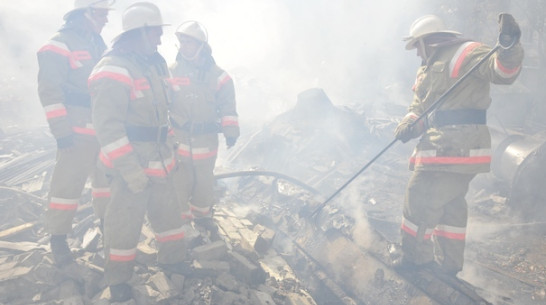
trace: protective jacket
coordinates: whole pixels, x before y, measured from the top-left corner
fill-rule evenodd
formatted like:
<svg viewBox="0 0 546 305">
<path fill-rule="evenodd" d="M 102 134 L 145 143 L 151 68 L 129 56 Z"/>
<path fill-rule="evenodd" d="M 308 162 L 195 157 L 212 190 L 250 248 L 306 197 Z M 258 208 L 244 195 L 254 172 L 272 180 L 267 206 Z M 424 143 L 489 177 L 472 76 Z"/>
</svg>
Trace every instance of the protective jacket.
<svg viewBox="0 0 546 305">
<path fill-rule="evenodd" d="M 45 110 L 47 119 L 52 133 L 61 148 L 72 143 L 70 137 L 75 133 L 80 134 L 95 135 L 91 122 L 90 98 L 87 83 L 87 79 L 94 66 L 99 60 L 106 48 L 105 44 L 100 35 L 86 30 L 80 26 L 72 23 L 68 23 L 37 52 L 39 66 L 38 85 L 40 100 Z"/>
<path fill-rule="evenodd" d="M 486 111 L 491 104 L 490 91 L 490 83 L 499 84 L 512 84 L 520 73 L 523 56 L 523 49 L 519 43 L 510 49 L 497 51 L 475 71 L 448 95 L 440 106 L 429 115 L 427 127 L 412 155 L 410 161 L 410 170 L 439 171 L 472 174 L 489 171 L 491 158 L 491 140 L 486 121 Z M 460 40 L 455 43 L 436 47 L 427 61 L 418 69 L 414 88 L 414 97 L 408 112 L 419 117 L 427 109 L 462 76 L 492 49 L 478 42 Z"/>
<path fill-rule="evenodd" d="M 77 209 L 81 195 L 88 177 L 92 174 L 93 198 L 93 204 L 97 217 L 103 218 L 105 206 L 108 200 L 109 192 L 107 181 L 102 179 L 103 173 L 96 168 L 96 163 L 99 147 L 91 121 L 91 106 L 89 93 L 87 85 L 87 79 L 94 66 L 99 60 L 106 47 L 100 35 L 90 30 L 83 16 L 79 18 L 71 18 L 37 53 L 39 66 L 38 81 L 38 91 L 50 128 L 59 148 L 55 168 L 52 175 L 48 197 L 49 203 L 44 220 L 47 232 L 53 235 L 60 235 L 69 233 L 72 229 L 72 221 Z M 97 196 L 99 188 L 101 196 Z"/>
<path fill-rule="evenodd" d="M 210 141 L 204 146 L 209 152 L 190 151 L 188 147 L 190 135 L 195 136 L 211 134 L 223 133 L 225 137 L 237 138 L 239 134 L 238 116 L 236 109 L 235 93 L 233 81 L 227 73 L 215 64 L 213 58 L 209 57 L 198 63 L 189 62 L 178 56 L 177 61 L 171 66 L 173 97 L 173 104 L 171 108 L 171 121 L 175 130 L 182 131 L 174 134 L 182 145 L 179 149 L 179 154 L 186 157 L 193 156 L 194 159 L 207 158 L 206 154 L 215 155 L 217 151 L 217 141 Z"/>
<path fill-rule="evenodd" d="M 134 53 L 123 54 L 113 51 L 106 55 L 96 66 L 89 78 L 89 84 L 92 95 L 93 105 L 93 120 L 97 133 L 97 137 L 101 146 L 100 161 L 107 171 L 121 175 L 128 184 L 145 174 L 153 181 L 163 181 L 175 166 L 175 159 L 172 149 L 167 143 L 168 110 L 167 83 L 168 69 L 163 58 L 158 54 L 149 58 L 144 58 Z"/>
<path fill-rule="evenodd" d="M 109 286 L 128 282 L 132 275 L 143 220 L 146 214 L 155 233 L 158 250 L 157 261 L 161 264 L 172 264 L 181 262 L 184 258 L 185 250 L 185 236 L 187 229 L 183 227 L 179 206 L 175 196 L 172 180 L 172 172 L 175 168 L 176 160 L 171 142 L 168 138 L 168 91 L 167 84 L 168 68 L 163 58 L 158 53 L 145 57 L 134 52 L 114 46 L 114 50 L 108 53 L 97 65 L 90 76 L 89 81 L 93 105 L 93 120 L 101 147 L 100 162 L 112 174 L 111 199 L 105 212 L 104 228 L 106 261 L 105 268 L 105 278 Z"/>
<path fill-rule="evenodd" d="M 226 139 L 231 139 L 232 146 L 239 135 L 238 115 L 236 109 L 235 91 L 233 81 L 227 73 L 216 65 L 210 53 L 210 48 L 206 44 L 207 48 L 203 49 L 204 55 L 196 61 L 187 61 L 179 54 L 176 62 L 171 66 L 173 101 L 171 108 L 171 120 L 177 145 L 177 153 L 182 169 L 178 178 L 178 190 L 183 212 L 183 217 L 193 217 L 210 216 L 210 209 L 214 201 L 213 190 L 215 181 L 213 173 L 218 149 L 218 133 L 222 133 Z"/>
</svg>

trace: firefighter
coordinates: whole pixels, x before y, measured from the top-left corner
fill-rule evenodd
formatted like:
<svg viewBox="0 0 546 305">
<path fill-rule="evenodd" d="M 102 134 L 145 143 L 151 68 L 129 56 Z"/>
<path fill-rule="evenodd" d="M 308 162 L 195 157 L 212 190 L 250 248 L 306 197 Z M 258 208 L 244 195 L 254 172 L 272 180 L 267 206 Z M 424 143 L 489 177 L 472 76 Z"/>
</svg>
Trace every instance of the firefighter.
<svg viewBox="0 0 546 305">
<path fill-rule="evenodd" d="M 101 164 L 112 178 L 111 187 L 111 200 L 106 209 L 104 224 L 104 242 L 106 261 L 104 272 L 113 302 L 123 302 L 132 298 L 132 289 L 128 282 L 132 276 L 139 238 L 146 214 L 155 235 L 158 248 L 157 263 L 168 272 L 186 272 L 187 266 L 183 261 L 185 228 L 180 217 L 180 208 L 175 198 L 171 175 L 176 165 L 174 151 L 168 140 L 168 67 L 164 59 L 157 51 L 165 25 L 158 7 L 149 2 L 137 2 L 128 7 L 122 14 L 122 31 L 114 40 L 112 48 L 94 68 L 89 78 L 89 84 L 93 107 L 93 121 L 101 149 L 99 158 Z"/>
<path fill-rule="evenodd" d="M 108 14 L 114 1 L 76 0 L 73 9 L 64 15 L 65 24 L 37 53 L 39 67 L 38 80 L 38 92 L 51 132 L 56 140 L 58 149 L 56 163 L 52 177 L 48 199 L 49 203 L 44 219 L 46 231 L 51 234 L 50 245 L 55 263 L 62 266 L 74 260 L 66 239 L 67 234 L 71 232 L 73 218 L 75 214 L 87 179 L 91 176 L 93 201 L 96 216 L 102 219 L 109 195 L 108 182 L 104 174 L 97 169 L 96 164 L 99 148 L 91 121 L 90 99 L 87 84 L 87 79 L 93 67 L 99 60 L 106 48 L 105 44 L 100 34 L 108 19 Z"/>
<path fill-rule="evenodd" d="M 180 45 L 175 63 L 171 66 L 173 102 L 171 106 L 171 120 L 177 144 L 177 155 L 180 169 L 177 173 L 177 187 L 182 208 L 182 219 L 193 219 L 197 225 L 210 231 L 215 231 L 216 228 L 212 220 L 212 206 L 214 202 L 214 191 L 215 179 L 213 173 L 217 156 L 219 142 L 218 133 L 222 133 L 228 149 L 235 145 L 239 134 L 238 115 L 236 109 L 234 82 L 226 72 L 216 65 L 208 40 L 208 35 L 204 26 L 197 21 L 188 21 L 183 23 L 176 29 L 176 36 Z"/>
<path fill-rule="evenodd" d="M 499 45 L 504 46 L 494 53 L 457 87 L 446 95 L 442 103 L 423 120 L 416 120 L 444 93 L 492 49 L 484 44 L 463 38 L 459 32 L 448 30 L 441 19 L 432 15 L 426 15 L 416 20 L 410 27 L 410 36 L 405 38 L 407 50 L 415 49 L 422 60 L 413 89 L 414 95 L 407 114 L 395 129 L 395 137 L 404 143 L 413 138 L 421 136 L 410 159 L 410 170 L 414 170 L 407 186 L 401 228 L 402 268 L 420 268 L 427 266 L 454 278 L 463 267 L 467 220 L 467 204 L 465 197 L 471 181 L 476 174 L 490 171 L 491 150 L 491 140 L 486 121 L 486 111 L 490 105 L 490 83 L 505 85 L 512 84 L 520 73 L 524 52 L 519 40 L 521 35 L 520 28 L 512 16 L 508 14 L 499 14 Z"/>
</svg>

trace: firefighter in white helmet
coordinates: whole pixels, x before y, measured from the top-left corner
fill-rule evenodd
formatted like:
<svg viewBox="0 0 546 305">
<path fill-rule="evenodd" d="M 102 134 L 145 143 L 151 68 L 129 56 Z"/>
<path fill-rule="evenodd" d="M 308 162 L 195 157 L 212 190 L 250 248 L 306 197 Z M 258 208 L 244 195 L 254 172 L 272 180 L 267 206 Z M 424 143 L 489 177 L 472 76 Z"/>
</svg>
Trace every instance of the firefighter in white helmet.
<svg viewBox="0 0 546 305">
<path fill-rule="evenodd" d="M 414 21 L 410 28 L 410 36 L 403 38 L 406 42 L 406 50 L 408 50 L 416 48 L 419 52 L 422 52 L 420 56 L 426 59 L 427 57 L 424 39 L 428 36 L 434 36 L 438 37 L 443 36 L 453 39 L 455 37 L 462 35 L 460 32 L 449 30 L 446 27 L 443 21 L 438 17 L 434 15 L 426 15 L 421 17 Z"/>
<path fill-rule="evenodd" d="M 194 220 L 196 224 L 210 231 L 215 231 L 215 226 L 212 220 L 212 206 L 214 202 L 214 191 L 215 179 L 213 173 L 217 156 L 219 142 L 218 133 L 222 134 L 228 148 L 234 146 L 239 135 L 239 128 L 233 79 L 215 63 L 208 41 L 208 35 L 205 28 L 201 23 L 194 21 L 186 21 L 177 28 L 176 33 L 180 46 L 175 63 L 171 65 L 173 100 L 171 107 L 171 121 L 177 143 L 177 154 L 181 171 L 177 171 L 179 197 L 183 211 L 183 218 Z"/>
<path fill-rule="evenodd" d="M 128 7 L 122 15 L 122 32 L 115 37 L 113 47 L 95 67 L 89 78 L 89 84 L 93 105 L 93 121 L 101 148 L 100 157 L 101 164 L 112 178 L 111 189 L 112 196 L 106 210 L 104 222 L 104 239 L 106 259 L 105 276 L 113 302 L 123 302 L 132 298 L 132 289 L 128 282 L 132 276 L 141 229 L 146 214 L 155 233 L 158 250 L 157 260 L 159 265 L 169 272 L 187 272 L 187 265 L 182 260 L 185 249 L 184 239 L 186 230 L 183 226 L 180 209 L 175 196 L 171 176 L 176 166 L 174 151 L 168 139 L 168 68 L 164 59 L 157 51 L 165 25 L 158 7 L 148 2 L 137 2 Z"/>
<path fill-rule="evenodd" d="M 90 1 L 76 0 L 73 9 L 64 15 L 65 24 L 37 53 L 39 67 L 38 80 L 38 91 L 41 103 L 44 108 L 51 132 L 56 140 L 58 149 L 57 160 L 50 185 L 49 202 L 44 221 L 46 230 L 51 236 L 50 243 L 55 263 L 61 267 L 74 260 L 65 236 L 72 231 L 72 224 L 87 178 L 92 175 L 92 193 L 96 216 L 102 219 L 109 194 L 108 183 L 103 174 L 95 167 L 99 149 L 91 121 L 91 106 L 87 83 L 87 79 L 93 67 L 107 48 L 100 34 L 108 19 L 108 14 L 113 1 Z"/>
<path fill-rule="evenodd" d="M 469 184 L 476 174 L 490 171 L 491 141 L 486 121 L 486 111 L 491 104 L 490 83 L 505 85 L 512 84 L 520 73 L 524 53 L 520 42 L 521 30 L 510 14 L 499 14 L 499 44 L 502 46 L 456 87 L 444 95 L 447 90 L 492 50 L 484 44 L 463 38 L 459 32 L 448 30 L 440 18 L 432 15 L 426 15 L 416 20 L 411 26 L 409 36 L 405 38 L 407 50 L 415 49 L 422 60 L 413 89 L 414 95 L 407 114 L 396 128 L 395 137 L 404 143 L 413 138 L 421 137 L 410 159 L 410 169 L 414 171 L 407 187 L 401 228 L 403 257 L 399 268 L 414 269 L 429 267 L 454 277 L 463 267 L 467 219 L 467 203 L 465 199 Z M 440 99 L 443 94 L 445 98 L 428 117 L 417 121 L 430 106 Z"/>
</svg>

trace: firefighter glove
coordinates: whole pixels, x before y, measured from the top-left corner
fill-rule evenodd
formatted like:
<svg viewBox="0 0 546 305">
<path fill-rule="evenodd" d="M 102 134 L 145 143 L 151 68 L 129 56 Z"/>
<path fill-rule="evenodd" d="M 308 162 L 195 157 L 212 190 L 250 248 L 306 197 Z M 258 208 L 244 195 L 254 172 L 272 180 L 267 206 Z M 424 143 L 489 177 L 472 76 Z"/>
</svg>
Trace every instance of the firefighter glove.
<svg viewBox="0 0 546 305">
<path fill-rule="evenodd" d="M 499 28 L 499 44 L 503 47 L 509 47 L 519 42 L 521 35 L 521 31 L 519 26 L 512 15 L 505 13 L 501 13 L 498 18 Z"/>
<path fill-rule="evenodd" d="M 124 178 L 130 191 L 134 193 L 139 193 L 145 190 L 149 184 L 150 180 L 146 174 L 142 171 L 136 171 L 128 175 L 125 175 Z"/>
<path fill-rule="evenodd" d="M 408 142 L 408 141 L 421 135 L 424 130 L 424 124 L 420 123 L 421 122 L 416 123 L 418 117 L 414 112 L 410 112 L 403 118 L 394 131 L 395 137 L 397 139 L 404 143 Z"/>
<path fill-rule="evenodd" d="M 227 147 L 230 148 L 234 146 L 237 140 L 237 138 L 235 137 L 227 137 L 225 138 Z"/>
</svg>

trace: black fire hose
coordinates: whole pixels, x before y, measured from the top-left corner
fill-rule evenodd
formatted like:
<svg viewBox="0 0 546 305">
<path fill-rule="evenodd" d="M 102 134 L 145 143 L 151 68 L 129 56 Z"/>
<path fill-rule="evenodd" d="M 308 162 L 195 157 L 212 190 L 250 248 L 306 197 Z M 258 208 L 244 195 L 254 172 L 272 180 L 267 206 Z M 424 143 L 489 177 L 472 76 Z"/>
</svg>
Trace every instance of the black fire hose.
<svg viewBox="0 0 546 305">
<path fill-rule="evenodd" d="M 482 63 L 486 61 L 490 56 L 500 49 L 510 49 L 518 42 L 514 39 L 509 45 L 502 45 L 497 39 L 497 44 L 478 62 L 449 88 L 410 125 L 410 128 L 414 126 L 442 104 L 447 96 L 457 87 L 472 73 L 480 67 Z M 399 140 L 394 139 L 347 181 L 323 202 L 317 207 L 314 210 L 310 211 L 308 206 L 303 207 L 299 214 L 302 217 L 307 217 L 314 218 L 326 205 L 329 202 L 335 197 L 381 156 L 395 144 Z"/>
<path fill-rule="evenodd" d="M 300 187 L 305 190 L 306 190 L 315 195 L 320 194 L 320 192 L 314 188 L 301 181 L 294 178 L 277 172 L 261 170 L 249 170 L 247 171 L 240 171 L 227 173 L 217 174 L 214 175 L 215 179 L 219 180 L 229 178 L 245 176 L 271 176 L 280 179 L 284 180 Z"/>
</svg>

